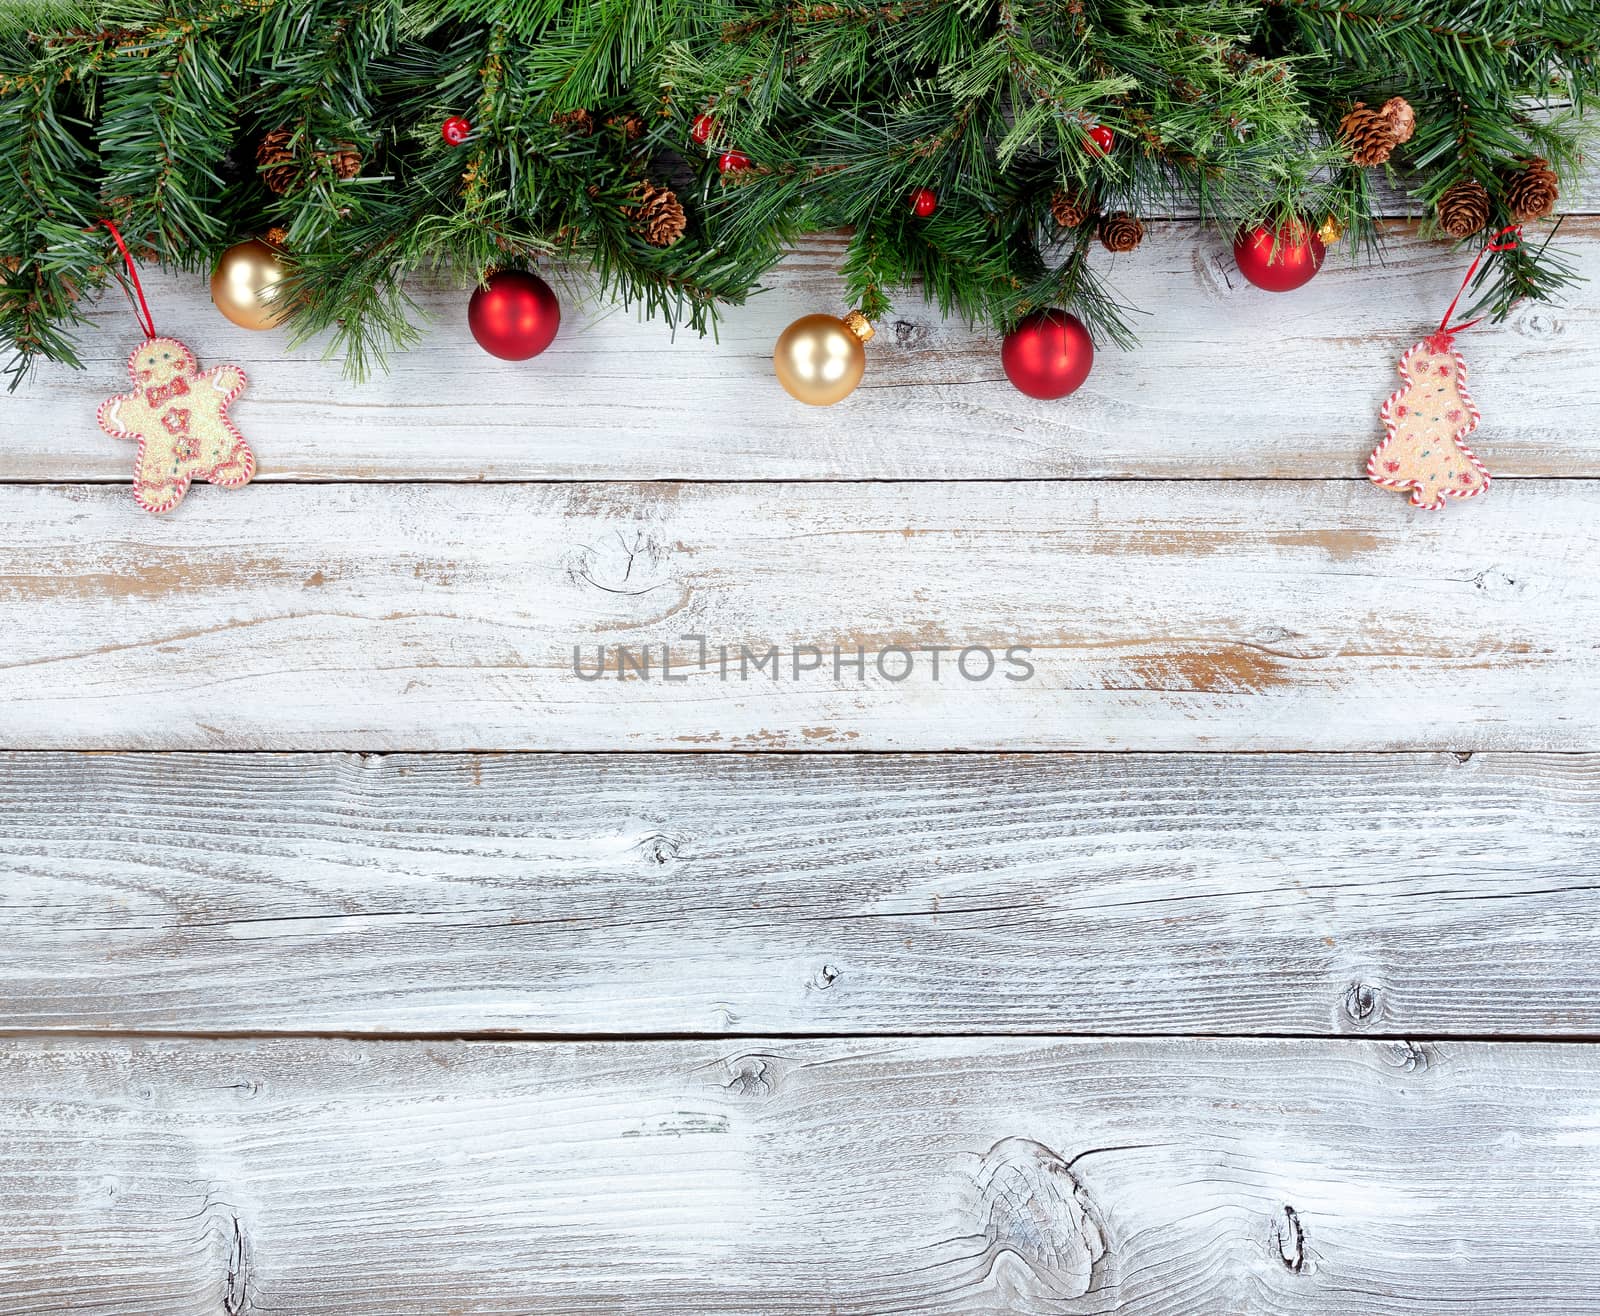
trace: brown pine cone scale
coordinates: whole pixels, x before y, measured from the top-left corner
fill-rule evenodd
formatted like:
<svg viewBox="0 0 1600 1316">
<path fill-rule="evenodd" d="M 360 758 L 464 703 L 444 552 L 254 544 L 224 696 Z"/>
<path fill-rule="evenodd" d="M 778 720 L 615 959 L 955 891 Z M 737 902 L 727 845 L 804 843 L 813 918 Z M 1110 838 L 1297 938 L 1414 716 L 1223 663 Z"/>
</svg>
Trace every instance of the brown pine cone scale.
<svg viewBox="0 0 1600 1316">
<path fill-rule="evenodd" d="M 1396 134 L 1390 120 L 1383 111 L 1370 109 L 1360 101 L 1340 120 L 1339 137 L 1354 165 L 1365 168 L 1381 164 L 1388 160 L 1397 142 Z"/>
<path fill-rule="evenodd" d="M 637 203 L 625 211 L 633 221 L 634 228 L 651 246 L 670 247 L 682 237 L 686 227 L 686 216 L 682 204 L 670 188 L 643 181 L 636 190 Z"/>
<path fill-rule="evenodd" d="M 1126 212 L 1117 212 L 1101 219 L 1098 228 L 1098 239 L 1109 252 L 1120 253 L 1132 251 L 1140 245 L 1144 236 L 1144 226 L 1136 216 Z"/>
<path fill-rule="evenodd" d="M 1506 202 L 1512 218 L 1519 223 L 1545 218 L 1553 212 L 1559 197 L 1559 179 L 1544 158 L 1533 158 L 1510 180 L 1506 190 Z"/>
<path fill-rule="evenodd" d="M 1492 206 L 1490 194 L 1485 186 L 1476 179 L 1468 178 L 1455 183 L 1442 194 L 1436 203 L 1436 212 L 1440 228 L 1450 236 L 1459 239 L 1469 237 L 1483 230 L 1488 224 Z"/>
<path fill-rule="evenodd" d="M 1052 217 L 1059 226 L 1065 229 L 1075 229 L 1082 225 L 1092 212 L 1092 206 L 1088 200 L 1080 194 L 1064 189 L 1059 189 L 1051 196 L 1050 209 Z"/>
<path fill-rule="evenodd" d="M 280 195 L 287 193 L 296 183 L 299 173 L 290 144 L 294 132 L 288 128 L 277 128 L 266 133 L 258 144 L 256 158 L 262 181 L 273 193 Z"/>
</svg>

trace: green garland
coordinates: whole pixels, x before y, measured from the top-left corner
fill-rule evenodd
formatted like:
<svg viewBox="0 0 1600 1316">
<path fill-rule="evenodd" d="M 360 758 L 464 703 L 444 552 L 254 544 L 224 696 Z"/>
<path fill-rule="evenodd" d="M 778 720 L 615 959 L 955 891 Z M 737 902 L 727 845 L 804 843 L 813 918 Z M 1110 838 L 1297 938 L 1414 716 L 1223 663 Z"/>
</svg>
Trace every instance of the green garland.
<svg viewBox="0 0 1600 1316">
<path fill-rule="evenodd" d="M 1585 102 L 1600 85 L 1600 0 L 738 0 L 121 0 L 11 4 L 0 18 L 0 324 L 18 380 L 39 356 L 74 363 L 83 299 L 110 278 L 109 217 L 145 258 L 203 273 L 238 239 L 278 227 L 294 264 L 292 328 L 300 339 L 323 333 L 356 375 L 416 335 L 407 278 L 437 268 L 469 281 L 546 257 L 593 271 L 603 290 L 671 324 L 708 329 L 718 306 L 745 298 L 802 232 L 850 228 L 842 269 L 852 297 L 871 318 L 887 312 L 891 288 L 915 287 L 947 313 L 1003 329 L 1045 304 L 1073 309 L 1100 337 L 1129 341 L 1123 310 L 1102 280 L 1091 221 L 1062 226 L 1080 214 L 1191 215 L 1219 228 L 1332 216 L 1360 247 L 1375 244 L 1376 168 L 1359 168 L 1347 115 L 1401 96 L 1415 112 L 1415 135 L 1378 155 L 1435 219 L 1467 179 L 1482 185 L 1485 214 L 1468 243 L 1519 217 L 1517 187 L 1534 159 L 1567 180 L 1578 164 Z M 1518 297 L 1546 298 L 1573 278 L 1553 247 L 1532 243 L 1491 267 L 1478 301 L 1499 315 Z M 472 124 L 464 144 L 446 143 L 439 126 L 453 114 Z M 917 216 L 907 200 L 920 187 L 937 195 L 934 214 Z M 640 197 L 657 196 L 667 217 L 647 228 Z M 750 166 L 724 172 L 718 161 L 735 149 Z"/>
</svg>

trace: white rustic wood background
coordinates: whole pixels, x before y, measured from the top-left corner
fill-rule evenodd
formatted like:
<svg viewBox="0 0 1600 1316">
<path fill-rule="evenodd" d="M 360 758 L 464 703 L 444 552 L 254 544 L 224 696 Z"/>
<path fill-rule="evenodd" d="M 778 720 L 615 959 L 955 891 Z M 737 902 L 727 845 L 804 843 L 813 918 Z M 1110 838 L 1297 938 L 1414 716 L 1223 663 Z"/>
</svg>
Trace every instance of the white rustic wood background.
<svg viewBox="0 0 1600 1316">
<path fill-rule="evenodd" d="M 1438 319 L 1465 264 L 1396 211 L 1382 265 L 1333 259 L 1308 289 L 1274 298 L 1242 283 L 1219 240 L 1175 219 L 1111 269 L 1126 297 L 1150 310 L 1138 352 L 1105 351 L 1079 396 L 1043 405 L 1004 383 L 995 344 L 906 299 L 871 346 L 868 383 L 830 412 L 792 404 L 769 377 L 771 339 L 796 314 L 839 306 L 838 240 L 812 240 L 710 344 L 569 297 L 562 337 L 535 363 L 499 364 L 471 345 L 459 290 L 420 290 L 437 319 L 424 345 L 370 384 L 221 320 L 194 279 L 149 280 L 159 327 L 252 376 L 235 416 L 261 456 L 259 482 L 236 494 L 199 486 L 171 517 L 149 518 L 128 497 L 131 451 L 96 430 L 94 406 L 121 385 L 133 324 L 119 298 L 94 308 L 84 373 L 44 368 L 0 410 L 0 1311 L 9 1316 L 433 1316 L 487 1313 L 1237 1313 L 1600 1312 L 1600 937 L 1600 298 L 1591 286 L 1462 339 L 1485 420 L 1473 443 L 1498 479 L 1486 498 L 1425 515 L 1361 479 L 1398 354 Z M 686 633 L 737 646 L 1029 645 L 1039 674 L 1029 683 L 876 679 L 577 681 L 572 646 L 683 644 Z M 1600 277 L 1600 218 L 1577 196 L 1560 235 L 1583 271 Z"/>
</svg>

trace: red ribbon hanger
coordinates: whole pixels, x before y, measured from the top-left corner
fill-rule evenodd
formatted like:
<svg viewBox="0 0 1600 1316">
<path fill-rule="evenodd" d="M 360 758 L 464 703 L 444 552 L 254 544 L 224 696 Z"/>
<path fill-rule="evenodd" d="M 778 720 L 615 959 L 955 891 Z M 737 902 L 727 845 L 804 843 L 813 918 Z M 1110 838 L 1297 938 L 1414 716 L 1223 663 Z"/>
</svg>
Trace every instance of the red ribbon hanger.
<svg viewBox="0 0 1600 1316">
<path fill-rule="evenodd" d="M 133 307 L 136 319 L 149 340 L 158 337 L 142 288 L 134 261 L 124 240 L 115 224 L 110 219 L 99 221 L 112 235 L 125 261 L 134 292 L 130 294 L 118 275 L 119 282 Z M 136 305 L 134 298 L 135 293 L 137 297 Z"/>
<path fill-rule="evenodd" d="M 1460 300 L 1485 257 L 1492 253 L 1513 250 L 1519 245 L 1522 230 L 1520 225 L 1511 225 L 1500 229 L 1478 253 L 1468 270 L 1456 295 L 1452 300 L 1440 322 L 1439 329 L 1428 339 L 1433 350 L 1441 351 L 1449 349 L 1455 335 L 1478 324 L 1484 317 L 1480 316 L 1452 328 L 1450 321 Z"/>
</svg>

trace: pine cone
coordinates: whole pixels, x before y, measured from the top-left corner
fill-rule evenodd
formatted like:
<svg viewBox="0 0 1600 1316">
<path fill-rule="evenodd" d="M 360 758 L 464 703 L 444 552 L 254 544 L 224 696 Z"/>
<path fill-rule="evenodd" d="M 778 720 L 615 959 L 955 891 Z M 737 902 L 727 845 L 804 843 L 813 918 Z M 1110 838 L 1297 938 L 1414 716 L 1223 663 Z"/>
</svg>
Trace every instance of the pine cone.
<svg viewBox="0 0 1600 1316">
<path fill-rule="evenodd" d="M 1381 112 L 1388 121 L 1396 145 L 1403 144 L 1411 140 L 1415 132 L 1416 118 L 1415 111 L 1403 97 L 1396 96 L 1389 99 L 1381 108 Z"/>
<path fill-rule="evenodd" d="M 279 250 L 287 250 L 288 231 L 283 226 L 273 226 L 265 233 L 263 239 L 266 244 Z"/>
<path fill-rule="evenodd" d="M 1359 167 L 1369 167 L 1387 162 L 1396 144 L 1396 137 L 1388 117 L 1381 111 L 1369 109 L 1360 101 L 1341 120 L 1339 134 L 1353 164 Z"/>
<path fill-rule="evenodd" d="M 636 190 L 637 204 L 627 210 L 636 230 L 651 246 L 670 247 L 682 237 L 686 227 L 686 217 L 682 204 L 670 188 L 642 181 Z"/>
<path fill-rule="evenodd" d="M 1057 224 L 1064 229 L 1074 229 L 1082 225 L 1092 212 L 1092 206 L 1086 198 L 1075 192 L 1070 192 L 1065 189 L 1059 189 L 1051 196 L 1050 207 L 1051 214 Z"/>
<path fill-rule="evenodd" d="M 338 178 L 345 180 L 354 178 L 360 174 L 363 162 L 359 152 L 351 144 L 343 144 L 327 152 L 320 151 L 316 153 L 317 160 L 331 162 L 334 172 Z"/>
<path fill-rule="evenodd" d="M 568 129 L 578 136 L 587 137 L 592 135 L 595 127 L 593 118 L 589 111 L 580 108 L 554 115 L 551 121 L 554 125 Z"/>
<path fill-rule="evenodd" d="M 639 115 L 631 114 L 609 117 L 606 121 L 606 126 L 621 132 L 625 139 L 630 142 L 638 140 L 643 137 L 646 131 L 645 121 Z"/>
<path fill-rule="evenodd" d="M 1144 226 L 1138 218 L 1128 212 L 1117 212 L 1101 218 L 1098 228 L 1098 239 L 1108 251 L 1119 253 L 1132 251 L 1140 245 L 1144 236 Z"/>
<path fill-rule="evenodd" d="M 1483 230 L 1488 224 L 1491 211 L 1491 197 L 1485 186 L 1474 178 L 1466 178 L 1452 185 L 1439 198 L 1436 204 L 1436 213 L 1440 228 L 1452 238 L 1466 238 Z"/>
<path fill-rule="evenodd" d="M 1520 223 L 1546 217 L 1552 213 L 1559 198 L 1558 177 L 1544 158 L 1533 158 L 1515 175 L 1510 179 L 1506 191 L 1506 203 L 1513 220 Z"/>
<path fill-rule="evenodd" d="M 299 170 L 290 147 L 294 132 L 287 127 L 270 130 L 261 140 L 256 150 L 256 159 L 262 181 L 274 194 L 283 195 L 294 187 L 299 178 Z"/>
</svg>

